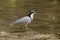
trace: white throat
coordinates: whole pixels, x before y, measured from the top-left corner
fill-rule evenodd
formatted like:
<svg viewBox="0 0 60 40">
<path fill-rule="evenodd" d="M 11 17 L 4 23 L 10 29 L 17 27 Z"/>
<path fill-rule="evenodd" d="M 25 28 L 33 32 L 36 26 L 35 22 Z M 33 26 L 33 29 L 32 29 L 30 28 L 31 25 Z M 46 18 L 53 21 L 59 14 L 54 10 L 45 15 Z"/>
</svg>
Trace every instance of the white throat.
<svg viewBox="0 0 60 40">
<path fill-rule="evenodd" d="M 33 15 L 35 14 L 31 14 L 30 18 L 31 16 L 31 20 L 33 20 Z"/>
</svg>

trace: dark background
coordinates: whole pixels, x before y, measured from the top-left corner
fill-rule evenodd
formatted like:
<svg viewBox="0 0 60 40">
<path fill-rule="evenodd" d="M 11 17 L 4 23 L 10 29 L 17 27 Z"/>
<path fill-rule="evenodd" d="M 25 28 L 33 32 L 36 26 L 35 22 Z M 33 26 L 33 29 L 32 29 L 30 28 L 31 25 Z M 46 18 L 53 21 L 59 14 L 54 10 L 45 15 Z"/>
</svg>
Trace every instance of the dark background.
<svg viewBox="0 0 60 40">
<path fill-rule="evenodd" d="M 34 30 L 41 32 L 49 31 L 50 33 L 51 29 L 50 28 L 52 24 L 53 28 L 53 29 L 55 33 L 58 32 L 60 32 L 60 0 L 0 0 L 0 32 L 1 30 L 10 31 L 15 30 L 19 30 L 19 28 L 23 25 L 15 25 L 11 27 L 9 26 L 11 22 L 17 19 L 22 17 L 27 14 L 28 14 L 28 11 L 33 9 L 36 10 L 36 14 L 34 16 L 34 20 L 32 21 L 33 22 L 29 24 L 28 27 Z"/>
</svg>

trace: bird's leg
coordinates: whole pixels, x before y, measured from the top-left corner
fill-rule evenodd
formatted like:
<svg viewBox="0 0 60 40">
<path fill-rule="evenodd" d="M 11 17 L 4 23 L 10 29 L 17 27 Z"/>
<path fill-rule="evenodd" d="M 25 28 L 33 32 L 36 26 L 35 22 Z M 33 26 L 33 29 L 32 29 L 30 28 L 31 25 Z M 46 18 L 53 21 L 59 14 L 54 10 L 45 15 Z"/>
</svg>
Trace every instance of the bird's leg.
<svg viewBox="0 0 60 40">
<path fill-rule="evenodd" d="M 22 25 L 20 30 L 22 31 L 23 30 Z"/>
<path fill-rule="evenodd" d="M 33 30 L 29 28 L 26 26 L 29 24 L 25 24 L 26 28 L 26 30 Z"/>
<path fill-rule="evenodd" d="M 27 24 L 25 24 L 26 29 L 28 29 Z"/>
<path fill-rule="evenodd" d="M 21 26 L 20 29 L 21 32 L 25 32 L 25 30 L 23 26 Z M 23 24 L 22 23 L 22 25 L 23 25 Z"/>
</svg>

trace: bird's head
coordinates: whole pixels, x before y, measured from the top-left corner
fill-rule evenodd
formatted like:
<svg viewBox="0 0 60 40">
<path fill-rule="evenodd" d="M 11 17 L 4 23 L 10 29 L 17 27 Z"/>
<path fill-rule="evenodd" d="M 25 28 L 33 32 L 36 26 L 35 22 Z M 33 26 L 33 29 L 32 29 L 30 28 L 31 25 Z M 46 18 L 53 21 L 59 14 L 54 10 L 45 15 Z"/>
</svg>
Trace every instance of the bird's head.
<svg viewBox="0 0 60 40">
<path fill-rule="evenodd" d="M 30 13 L 26 16 L 33 17 L 33 15 L 37 12 L 35 10 L 31 10 L 27 13 Z"/>
<path fill-rule="evenodd" d="M 31 10 L 30 9 L 29 14 L 35 14 L 37 12 L 35 10 Z"/>
</svg>

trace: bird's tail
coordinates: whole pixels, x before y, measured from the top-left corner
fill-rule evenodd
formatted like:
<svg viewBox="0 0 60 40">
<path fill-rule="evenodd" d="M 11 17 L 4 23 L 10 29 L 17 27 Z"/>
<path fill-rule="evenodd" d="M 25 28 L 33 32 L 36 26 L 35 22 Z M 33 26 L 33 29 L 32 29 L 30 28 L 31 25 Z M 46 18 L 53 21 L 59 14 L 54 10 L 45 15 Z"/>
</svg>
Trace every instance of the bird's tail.
<svg viewBox="0 0 60 40">
<path fill-rule="evenodd" d="M 14 22 L 13 22 L 9 25 L 12 26 L 16 23 Z"/>
<path fill-rule="evenodd" d="M 12 26 L 16 24 L 18 23 L 15 21 L 14 21 L 9 25 Z"/>
</svg>

